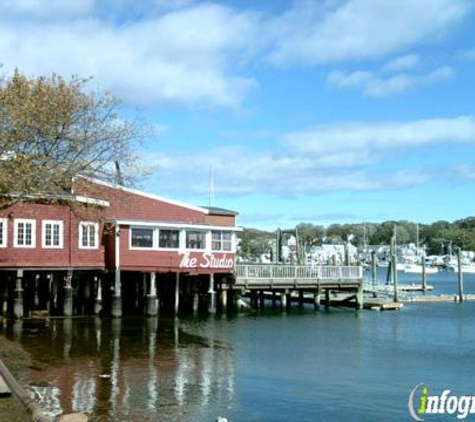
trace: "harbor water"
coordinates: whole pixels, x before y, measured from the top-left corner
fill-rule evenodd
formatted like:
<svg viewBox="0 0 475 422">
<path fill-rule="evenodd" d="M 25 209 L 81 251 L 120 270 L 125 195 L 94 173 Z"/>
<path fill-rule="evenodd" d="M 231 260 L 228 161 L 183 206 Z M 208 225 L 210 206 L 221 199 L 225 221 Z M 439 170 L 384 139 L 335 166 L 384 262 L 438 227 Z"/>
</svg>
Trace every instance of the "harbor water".
<svg viewBox="0 0 475 422">
<path fill-rule="evenodd" d="M 474 395 L 475 353 L 475 302 L 407 305 L 399 312 L 374 312 L 332 308 L 316 312 L 310 307 L 293 306 L 286 314 L 268 305 L 264 311 L 236 315 L 147 319 L 138 317 L 117 319 L 90 318 L 12 321 L 1 325 L 1 334 L 21 343 L 36 362 L 20 381 L 30 386 L 43 407 L 56 414 L 85 411 L 95 421 L 214 421 L 219 415 L 231 421 L 368 421 L 377 420 L 394 421 L 409 420 L 408 397 L 414 387 L 423 382 L 433 393 L 449 389 L 453 394 Z M 457 293 L 456 273 L 428 275 L 428 282 L 434 286 L 434 294 Z M 466 293 L 475 293 L 475 275 L 464 275 Z M 402 276 L 401 282 L 418 282 L 421 276 Z M 434 415 L 427 415 L 426 420 L 448 420 Z"/>
</svg>

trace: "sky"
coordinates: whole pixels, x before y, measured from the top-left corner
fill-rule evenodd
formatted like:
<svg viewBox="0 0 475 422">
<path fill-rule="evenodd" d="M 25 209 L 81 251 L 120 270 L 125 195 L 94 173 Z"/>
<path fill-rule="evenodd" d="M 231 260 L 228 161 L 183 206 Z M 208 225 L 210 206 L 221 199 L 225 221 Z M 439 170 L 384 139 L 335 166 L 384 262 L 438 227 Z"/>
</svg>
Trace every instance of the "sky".
<svg viewBox="0 0 475 422">
<path fill-rule="evenodd" d="M 15 68 L 30 76 L 52 74 L 90 76 L 95 87 L 111 91 L 124 101 L 124 114 L 138 113 L 156 131 L 139 152 L 151 175 L 140 186 L 148 192 L 197 205 L 209 205 L 210 168 L 213 174 L 214 205 L 239 212 L 239 225 L 264 229 L 290 228 L 302 222 L 322 225 L 400 220 L 429 223 L 439 220 L 455 221 L 475 214 L 475 3 L 471 0 L 224 0 L 220 1 L 170 0 L 0 0 L 0 72 L 10 76 Z"/>
</svg>

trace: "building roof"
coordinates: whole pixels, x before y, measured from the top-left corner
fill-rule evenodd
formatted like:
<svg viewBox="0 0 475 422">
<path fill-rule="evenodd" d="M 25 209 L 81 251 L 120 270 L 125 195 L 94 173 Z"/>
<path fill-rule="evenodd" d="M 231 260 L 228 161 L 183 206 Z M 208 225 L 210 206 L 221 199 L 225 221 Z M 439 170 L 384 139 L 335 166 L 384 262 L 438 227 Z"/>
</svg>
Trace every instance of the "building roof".
<svg viewBox="0 0 475 422">
<path fill-rule="evenodd" d="M 209 214 L 227 216 L 234 216 L 238 215 L 238 212 L 233 211 L 218 207 L 210 206 L 201 206 L 201 208 L 208 210 Z"/>
</svg>

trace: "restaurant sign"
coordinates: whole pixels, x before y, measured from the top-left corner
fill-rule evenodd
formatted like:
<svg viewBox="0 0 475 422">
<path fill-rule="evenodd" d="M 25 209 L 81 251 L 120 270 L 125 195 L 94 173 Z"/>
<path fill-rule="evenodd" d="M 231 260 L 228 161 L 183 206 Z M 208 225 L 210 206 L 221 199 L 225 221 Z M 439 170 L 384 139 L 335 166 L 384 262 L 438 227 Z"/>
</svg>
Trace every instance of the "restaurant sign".
<svg viewBox="0 0 475 422">
<path fill-rule="evenodd" d="M 224 254 L 217 256 L 215 254 L 208 252 L 204 252 L 200 254 L 192 253 L 188 251 L 182 254 L 182 258 L 180 264 L 180 268 L 195 269 L 201 268 L 202 269 L 232 269 L 234 265 L 234 258 L 232 255 Z"/>
</svg>

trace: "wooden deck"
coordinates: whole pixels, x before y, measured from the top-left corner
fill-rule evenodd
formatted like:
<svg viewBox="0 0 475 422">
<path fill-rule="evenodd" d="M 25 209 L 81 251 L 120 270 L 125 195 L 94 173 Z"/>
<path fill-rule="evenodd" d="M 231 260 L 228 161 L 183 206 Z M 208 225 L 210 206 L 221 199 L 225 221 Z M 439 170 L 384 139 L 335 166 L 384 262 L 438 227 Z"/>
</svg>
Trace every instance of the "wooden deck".
<svg viewBox="0 0 475 422">
<path fill-rule="evenodd" d="M 314 266 L 292 265 L 260 264 L 239 264 L 235 266 L 235 281 L 234 285 L 236 288 L 253 289 L 268 289 L 272 290 L 279 289 L 312 290 L 321 289 L 344 290 L 352 290 L 361 288 L 363 280 L 363 268 L 359 266 Z"/>
</svg>

